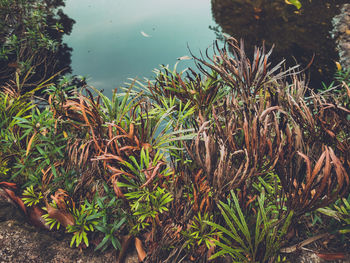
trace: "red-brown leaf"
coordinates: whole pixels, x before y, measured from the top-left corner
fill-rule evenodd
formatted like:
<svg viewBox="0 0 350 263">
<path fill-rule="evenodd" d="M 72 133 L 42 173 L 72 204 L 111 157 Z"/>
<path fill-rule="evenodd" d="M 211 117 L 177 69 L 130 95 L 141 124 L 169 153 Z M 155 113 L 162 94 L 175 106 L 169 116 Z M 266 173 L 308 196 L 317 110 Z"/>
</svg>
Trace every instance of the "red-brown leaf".
<svg viewBox="0 0 350 263">
<path fill-rule="evenodd" d="M 143 247 L 142 242 L 139 238 L 136 237 L 135 240 L 135 245 L 137 252 L 140 263 L 141 262 L 145 259 L 146 255 L 146 253 Z"/>
<path fill-rule="evenodd" d="M 10 188 L 17 189 L 17 185 L 14 183 L 4 182 L 0 182 L 0 187 L 2 185 L 8 188 Z"/>
<path fill-rule="evenodd" d="M 53 207 L 48 204 L 47 205 L 47 210 L 50 218 L 56 219 L 59 222 L 65 227 L 66 227 L 69 225 L 74 225 L 75 223 L 74 217 L 69 213 L 65 211 L 60 210 Z"/>
<path fill-rule="evenodd" d="M 333 260 L 345 260 L 346 258 L 346 254 L 344 253 L 316 253 L 317 256 L 324 260 L 330 261 Z"/>
<path fill-rule="evenodd" d="M 44 214 L 44 211 L 40 208 L 37 206 L 33 206 L 29 208 L 28 209 L 28 215 L 30 223 L 35 226 L 44 229 L 49 230 L 50 228 L 46 223 L 45 219 L 41 216 Z"/>
<path fill-rule="evenodd" d="M 6 192 L 10 199 L 14 201 L 22 210 L 23 212 L 27 214 L 27 210 L 26 207 L 23 202 L 21 198 L 20 198 L 11 190 L 4 188 L 3 188 L 5 192 Z"/>
</svg>

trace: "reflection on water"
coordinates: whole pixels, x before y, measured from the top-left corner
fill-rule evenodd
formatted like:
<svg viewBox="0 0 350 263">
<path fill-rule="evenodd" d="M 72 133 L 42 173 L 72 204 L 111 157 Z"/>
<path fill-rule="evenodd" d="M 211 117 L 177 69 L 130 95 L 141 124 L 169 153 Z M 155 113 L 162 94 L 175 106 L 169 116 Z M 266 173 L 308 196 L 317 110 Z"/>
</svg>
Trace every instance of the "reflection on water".
<svg viewBox="0 0 350 263">
<path fill-rule="evenodd" d="M 319 87 L 322 80 L 326 82 L 330 82 L 335 68 L 334 61 L 338 61 L 338 56 L 335 50 L 335 43 L 331 38 L 330 34 L 331 26 L 331 20 L 339 11 L 339 5 L 348 2 L 348 0 L 329 0 L 303 1 L 303 7 L 300 12 L 296 12 L 295 6 L 286 5 L 283 1 L 259 0 L 212 0 L 212 12 L 216 23 L 221 27 L 218 30 L 233 36 L 238 39 L 243 37 L 247 50 L 253 50 L 253 45 L 260 45 L 264 40 L 268 48 L 275 44 L 273 55 L 274 60 L 280 61 L 283 57 L 287 59 L 289 65 L 295 65 L 294 57 L 298 63 L 305 67 L 311 60 L 315 53 L 315 58 L 311 68 L 311 84 L 313 88 Z"/>
<path fill-rule="evenodd" d="M 73 48 L 72 62 L 73 74 L 88 76 L 91 84 L 100 89 L 105 89 L 108 96 L 114 88 L 121 85 L 129 78 L 153 77 L 152 69 L 157 68 L 162 64 L 174 65 L 177 58 L 189 55 L 187 43 L 195 54 L 211 45 L 216 36 L 215 30 L 210 30 L 208 26 L 238 38 L 244 37 L 247 51 L 253 51 L 253 45 L 261 45 L 264 40 L 267 47 L 271 47 L 274 42 L 276 46 L 273 55 L 275 64 L 285 57 L 291 66 L 295 64 L 293 57 L 304 66 L 308 64 L 315 53 L 315 58 L 311 71 L 313 87 L 319 87 L 321 80 L 329 80 L 333 74 L 334 62 L 338 59 L 335 50 L 335 45 L 328 32 L 332 29 L 330 19 L 338 13 L 337 5 L 348 0 L 328 0 L 304 1 L 302 10 L 299 14 L 295 13 L 295 7 L 287 5 L 282 1 L 260 0 L 175 0 L 98 0 L 67 0 L 65 12 L 76 21 L 72 34 L 64 40 Z M 188 60 L 180 61 L 180 70 L 193 63 Z"/>
<path fill-rule="evenodd" d="M 152 69 L 158 68 L 160 64 L 169 64 L 171 68 L 176 62 L 178 57 L 189 55 L 187 43 L 195 53 L 208 47 L 215 38 L 215 34 L 208 27 L 212 22 L 210 1 L 198 0 L 146 0 L 67 0 L 65 12 L 76 21 L 72 34 L 64 40 L 73 48 L 72 62 L 73 74 L 83 75 L 91 78 L 90 83 L 100 89 L 105 89 L 108 96 L 112 89 L 121 85 L 130 77 L 136 77 L 140 78 L 153 76 Z M 187 60 L 182 60 L 179 65 L 183 68 L 191 62 Z"/>
</svg>

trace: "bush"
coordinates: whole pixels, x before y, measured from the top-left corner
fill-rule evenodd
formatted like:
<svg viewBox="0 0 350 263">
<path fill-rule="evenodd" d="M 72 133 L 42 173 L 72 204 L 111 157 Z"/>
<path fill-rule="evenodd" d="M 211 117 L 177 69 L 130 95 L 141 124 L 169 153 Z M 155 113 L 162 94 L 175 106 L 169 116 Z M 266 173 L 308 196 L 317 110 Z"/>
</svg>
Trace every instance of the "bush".
<svg viewBox="0 0 350 263">
<path fill-rule="evenodd" d="M 48 224 L 73 234 L 71 244 L 82 247 L 96 244 L 96 249 L 107 249 L 109 245 L 124 252 L 130 236 L 135 237 L 135 244 L 141 252 L 140 239 L 148 252 L 139 256 L 147 262 L 178 262 L 185 258 L 197 262 L 220 261 L 222 256 L 229 255 L 232 260 L 270 262 L 279 257 L 280 247 L 288 245 L 287 234 L 297 230 L 301 220 L 311 221 L 310 214 L 321 208 L 334 206 L 343 218 L 345 214 L 340 198 L 349 194 L 350 112 L 348 108 L 349 90 L 346 81 L 337 88 L 346 92 L 324 92 L 316 94 L 309 90 L 296 67 L 282 72 L 282 63 L 272 67 L 268 61 L 271 51 L 267 52 L 262 48 L 256 48 L 253 60 L 249 59 L 237 41 L 229 39 L 223 48 L 216 47 L 212 58 L 194 58 L 203 76 L 190 69 L 186 72 L 172 71 L 165 67 L 158 71 L 154 80 L 144 84 L 137 82 L 121 92 L 114 91 L 111 100 L 94 88 L 89 88 L 83 81 L 80 88 L 65 78 L 59 85 L 44 83 L 37 88 L 44 87 L 48 99 L 45 105 L 38 106 L 31 98 L 34 93 L 21 95 L 18 91 L 22 84 L 19 77 L 0 92 L 1 139 L 0 154 L 2 179 L 16 183 L 22 187 L 25 204 L 41 207 Z"/>
<path fill-rule="evenodd" d="M 1 74 L 0 79 L 0 86 L 13 79 L 16 71 L 20 76 L 24 76 L 30 71 L 27 81 L 26 86 L 40 83 L 55 73 L 61 70 L 68 73 L 70 70 L 70 53 L 71 49 L 61 42 L 64 34 L 70 34 L 74 21 L 66 16 L 59 7 L 64 6 L 64 2 L 60 0 L 1 0 L 0 5 L 0 70 Z"/>
</svg>

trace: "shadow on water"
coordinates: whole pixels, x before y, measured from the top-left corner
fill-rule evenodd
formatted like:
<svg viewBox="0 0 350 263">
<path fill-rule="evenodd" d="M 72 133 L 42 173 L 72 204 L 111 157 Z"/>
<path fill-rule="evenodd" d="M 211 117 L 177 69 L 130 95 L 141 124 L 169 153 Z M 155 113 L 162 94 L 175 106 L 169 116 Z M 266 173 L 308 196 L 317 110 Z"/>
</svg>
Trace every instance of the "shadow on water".
<svg viewBox="0 0 350 263">
<path fill-rule="evenodd" d="M 310 86 L 314 89 L 320 88 L 322 81 L 328 84 L 331 82 L 334 74 L 335 66 L 334 62 L 338 61 L 339 57 L 336 51 L 336 45 L 330 34 L 332 27 L 331 19 L 339 13 L 339 8 L 341 4 L 348 2 L 348 0 L 327 0 L 303 1 L 303 6 L 299 11 L 293 6 L 287 5 L 282 1 L 260 0 L 212 0 L 212 12 L 214 20 L 219 26 L 210 27 L 219 34 L 225 33 L 238 39 L 243 38 L 245 42 L 246 51 L 251 54 L 255 45 L 261 46 L 264 41 L 267 48 L 271 48 L 273 44 L 276 45 L 272 54 L 272 62 L 276 63 L 285 58 L 288 66 L 295 65 L 295 61 L 303 67 L 307 66 L 315 55 L 311 68 L 307 72 L 310 78 Z"/>
</svg>

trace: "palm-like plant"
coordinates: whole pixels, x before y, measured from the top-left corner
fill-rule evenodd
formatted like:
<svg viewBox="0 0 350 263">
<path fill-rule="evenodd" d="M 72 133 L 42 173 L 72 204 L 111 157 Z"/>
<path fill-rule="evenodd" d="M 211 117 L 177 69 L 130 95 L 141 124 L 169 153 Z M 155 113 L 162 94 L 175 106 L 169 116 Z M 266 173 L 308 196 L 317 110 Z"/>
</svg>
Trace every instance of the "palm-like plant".
<svg viewBox="0 0 350 263">
<path fill-rule="evenodd" d="M 232 190 L 231 195 L 226 203 L 220 202 L 218 206 L 224 219 L 225 227 L 210 221 L 206 222 L 217 230 L 221 231 L 223 235 L 217 240 L 213 242 L 219 247 L 219 251 L 212 256 L 211 259 L 227 254 L 231 257 L 234 262 L 271 262 L 281 245 L 281 240 L 287 232 L 294 212 L 287 213 L 281 210 L 276 210 L 276 206 L 266 201 L 264 192 L 263 191 L 257 199 L 256 212 L 249 210 L 247 214 L 242 211 L 237 198 Z"/>
</svg>

